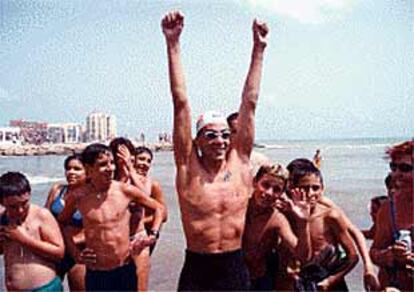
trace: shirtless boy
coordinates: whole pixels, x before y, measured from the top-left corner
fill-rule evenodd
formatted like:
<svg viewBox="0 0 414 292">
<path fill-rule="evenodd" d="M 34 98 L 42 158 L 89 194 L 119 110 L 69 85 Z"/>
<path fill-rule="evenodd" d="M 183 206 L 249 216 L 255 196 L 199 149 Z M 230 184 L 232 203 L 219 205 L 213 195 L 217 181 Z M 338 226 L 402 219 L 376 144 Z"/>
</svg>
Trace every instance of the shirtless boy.
<svg viewBox="0 0 414 292">
<path fill-rule="evenodd" d="M 379 266 L 379 276 L 382 290 L 386 287 L 394 287 L 404 291 L 414 291 L 414 255 L 413 251 L 414 227 L 414 156 L 414 139 L 394 146 L 386 152 L 391 160 L 390 164 L 392 180 L 395 190 L 390 195 L 391 200 L 386 201 L 378 212 L 376 219 L 377 227 L 370 253 L 375 264 Z M 406 242 L 399 240 L 400 230 L 406 230 L 410 231 L 411 241 L 412 245 L 408 246 Z"/>
<path fill-rule="evenodd" d="M 290 189 L 297 188 L 305 192 L 311 207 L 309 224 L 310 226 L 312 253 L 312 259 L 316 258 L 328 248 L 331 247 L 338 248 L 339 244 L 343 248 L 346 254 L 346 258 L 340 261 L 340 265 L 336 268 L 329 267 L 330 272 L 328 276 L 319 280 L 316 284 L 319 290 L 328 290 L 333 291 L 338 290 L 343 291 L 347 291 L 347 287 L 343 277 L 358 263 L 358 257 L 353 242 L 348 232 L 348 227 L 342 215 L 338 210 L 320 202 L 324 190 L 323 181 L 321 173 L 312 162 L 302 167 L 290 170 Z"/>
<path fill-rule="evenodd" d="M 77 190 L 72 199 L 67 201 L 65 208 L 59 217 L 60 221 L 64 222 L 70 219 L 76 208 L 82 213 L 85 232 L 86 247 L 81 253 L 87 268 L 85 283 L 86 291 L 107 290 L 137 290 L 136 269 L 131 257 L 130 228 L 130 213 L 128 208 L 131 201 L 137 202 L 154 210 L 154 220 L 150 237 L 155 242 L 164 212 L 163 206 L 152 199 L 134 186 L 113 180 L 114 174 L 114 158 L 108 146 L 96 143 L 88 146 L 82 153 L 82 160 L 84 164 L 89 182 Z"/>
<path fill-rule="evenodd" d="M 260 167 L 254 181 L 254 191 L 249 203 L 248 210 L 246 216 L 246 224 L 243 236 L 243 249 L 249 270 L 251 281 L 251 290 L 256 291 L 269 291 L 275 289 L 274 282 L 275 277 L 274 272 L 267 268 L 267 260 L 272 257 L 272 252 L 280 244 L 284 245 L 299 259 L 305 262 L 310 259 L 310 236 L 308 220 L 309 218 L 309 203 L 302 198 L 296 196 L 290 207 L 298 232 L 297 236 L 293 233 L 289 222 L 284 214 L 274 207 L 275 203 L 283 194 L 285 190 L 287 178 L 287 171 L 280 165 L 269 166 L 269 165 Z M 295 190 L 295 194 L 300 195 L 300 193 Z"/>
<path fill-rule="evenodd" d="M 367 291 L 378 290 L 380 286 L 379 287 L 379 283 L 378 278 L 375 273 L 374 266 L 370 257 L 364 236 L 357 226 L 354 225 L 346 215 L 341 208 L 338 207 L 334 202 L 324 195 L 319 197 L 319 202 L 327 207 L 335 209 L 347 227 L 348 232 L 352 239 L 362 259 L 364 270 L 363 272 L 364 286 Z M 290 162 L 287 168 L 290 173 L 293 173 L 301 169 L 305 169 L 313 165 L 320 169 L 314 162 L 304 158 L 299 158 Z"/>
<path fill-rule="evenodd" d="M 0 197 L 2 198 L 5 211 L 1 214 L 0 237 L 0 252 L 4 254 L 5 270 L 5 282 L 6 286 L 9 291 L 23 290 L 30 291 L 62 291 L 62 284 L 56 272 L 55 264 L 63 258 L 64 252 L 64 242 L 58 224 L 51 213 L 46 209 L 30 203 L 31 189 L 29 182 L 23 174 L 16 172 L 9 172 L 0 176 Z"/>
<path fill-rule="evenodd" d="M 184 24 L 184 16 L 179 12 L 170 12 L 162 19 L 162 29 L 166 39 L 171 93 L 173 98 L 174 116 L 173 138 L 175 163 L 177 168 L 176 185 L 187 248 L 185 259 L 177 290 L 249 290 L 249 277 L 241 249 L 241 243 L 248 201 L 252 190 L 252 178 L 249 167 L 249 160 L 254 138 L 254 119 L 260 84 L 263 57 L 268 29 L 265 23 L 253 22 L 253 46 L 251 63 L 243 91 L 239 115 L 239 121 L 245 129 L 239 132 L 233 141 L 234 145 L 230 147 L 230 133 L 225 117 L 215 112 L 207 112 L 198 119 L 196 138 L 192 140 L 190 109 L 180 57 L 180 37 Z"/>
</svg>

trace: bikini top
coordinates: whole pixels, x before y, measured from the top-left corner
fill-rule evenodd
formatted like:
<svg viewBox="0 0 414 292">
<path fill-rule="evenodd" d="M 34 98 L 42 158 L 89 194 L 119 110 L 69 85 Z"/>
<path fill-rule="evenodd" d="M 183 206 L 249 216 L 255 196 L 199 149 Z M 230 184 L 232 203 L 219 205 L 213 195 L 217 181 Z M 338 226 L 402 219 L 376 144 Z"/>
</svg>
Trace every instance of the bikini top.
<svg viewBox="0 0 414 292">
<path fill-rule="evenodd" d="M 52 203 L 50 209 L 51 213 L 57 218 L 58 215 L 63 211 L 64 207 L 64 203 L 63 196 L 67 190 L 67 186 L 63 186 L 60 191 L 58 195 Z M 79 228 L 83 227 L 82 216 L 78 209 L 72 215 L 71 221 L 71 225 L 75 227 L 79 227 Z"/>
</svg>

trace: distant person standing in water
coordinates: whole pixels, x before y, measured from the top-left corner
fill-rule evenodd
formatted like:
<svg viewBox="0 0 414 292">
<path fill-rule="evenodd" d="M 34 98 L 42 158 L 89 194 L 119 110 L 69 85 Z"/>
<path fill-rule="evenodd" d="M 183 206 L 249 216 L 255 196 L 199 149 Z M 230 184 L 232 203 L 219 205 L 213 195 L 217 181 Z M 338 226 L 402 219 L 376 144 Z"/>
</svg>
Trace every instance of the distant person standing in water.
<svg viewBox="0 0 414 292">
<path fill-rule="evenodd" d="M 63 258 L 64 252 L 64 242 L 58 224 L 49 210 L 30 203 L 31 193 L 31 188 L 28 180 L 23 174 L 16 172 L 7 172 L 0 177 L 0 196 L 2 199 L 5 210 L 0 216 L 0 254 L 4 254 L 5 274 L 5 284 L 8 291 L 63 291 L 61 280 L 57 275 L 55 264 Z"/>
<path fill-rule="evenodd" d="M 82 220 L 82 216 L 78 210 L 73 215 L 71 220 L 68 224 L 59 226 L 64 236 L 66 249 L 64 259 L 57 265 L 59 276 L 63 279 L 67 273 L 69 287 L 71 291 L 85 291 L 85 284 L 84 286 L 86 268 L 82 261 L 82 253 L 85 243 L 85 238 Z M 75 154 L 67 157 L 64 162 L 65 175 L 67 184 L 60 183 L 53 185 L 50 191 L 46 202 L 45 207 L 49 209 L 56 218 L 62 211 L 68 198 L 71 194 L 70 191 L 84 184 L 86 180 L 86 176 L 85 169 L 82 163 L 80 154 Z"/>
<path fill-rule="evenodd" d="M 313 160 L 314 165 L 319 169 L 321 168 L 322 160 L 321 152 L 320 149 L 317 149 L 314 155 Z"/>
<path fill-rule="evenodd" d="M 176 11 L 166 14 L 162 20 L 162 29 L 166 39 L 171 93 L 173 98 L 174 116 L 173 139 L 175 164 L 177 169 L 176 185 L 187 247 L 184 266 L 182 270 L 178 286 L 178 291 L 193 290 L 249 290 L 249 276 L 241 248 L 241 243 L 248 201 L 252 191 L 252 177 L 250 171 L 250 155 L 253 147 L 255 110 L 258 99 L 263 59 L 268 29 L 266 25 L 255 20 L 253 24 L 253 47 L 250 67 L 243 91 L 238 121 L 243 125 L 243 131 L 239 131 L 230 146 L 230 131 L 225 117 L 216 112 L 207 112 L 198 119 L 196 127 L 196 138 L 192 140 L 190 109 L 180 57 L 180 37 L 184 24 L 184 15 Z"/>
</svg>

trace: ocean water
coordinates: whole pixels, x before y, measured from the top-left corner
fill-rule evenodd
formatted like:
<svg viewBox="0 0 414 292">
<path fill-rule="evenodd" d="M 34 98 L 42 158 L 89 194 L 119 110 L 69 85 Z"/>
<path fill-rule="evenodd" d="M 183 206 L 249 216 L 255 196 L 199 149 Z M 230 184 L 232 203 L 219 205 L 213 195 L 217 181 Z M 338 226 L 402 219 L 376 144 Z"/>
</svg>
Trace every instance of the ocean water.
<svg viewBox="0 0 414 292">
<path fill-rule="evenodd" d="M 399 138 L 372 138 L 366 139 L 331 140 L 299 141 L 259 141 L 260 146 L 265 144 L 266 148 L 256 148 L 255 151 L 265 154 L 271 161 L 286 164 L 293 159 L 303 157 L 311 159 L 316 149 L 321 149 L 322 161 L 322 171 L 326 187 L 325 194 L 336 202 L 345 212 L 354 223 L 361 228 L 369 227 L 371 223 L 367 206 L 371 197 L 385 194 L 384 179 L 388 172 L 388 163 L 384 157 L 385 149 L 398 142 L 409 139 Z M 152 257 L 152 266 L 150 278 L 150 289 L 156 291 L 176 290 L 179 275 L 184 257 L 185 243 L 174 185 L 175 171 L 172 152 L 159 152 L 155 154 L 151 175 L 160 181 L 164 191 L 169 213 L 168 221 L 163 228 L 160 239 Z M 63 171 L 63 164 L 64 156 L 3 157 L 0 156 L 0 174 L 9 171 L 19 171 L 27 174 L 32 186 L 32 199 L 35 204 L 44 205 L 49 189 L 53 183 L 64 180 Z M 351 291 L 363 291 L 361 260 L 357 266 L 346 278 Z M 0 291 L 4 291 L 4 275 L 2 257 L 0 257 Z"/>
</svg>

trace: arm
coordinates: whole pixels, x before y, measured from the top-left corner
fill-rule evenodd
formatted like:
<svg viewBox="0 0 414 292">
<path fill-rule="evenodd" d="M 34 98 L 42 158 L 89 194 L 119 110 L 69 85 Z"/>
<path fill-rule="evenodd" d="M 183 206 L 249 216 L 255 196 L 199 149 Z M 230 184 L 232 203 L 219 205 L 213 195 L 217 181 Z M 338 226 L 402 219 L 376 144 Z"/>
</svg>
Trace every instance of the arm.
<svg viewBox="0 0 414 292">
<path fill-rule="evenodd" d="M 279 235 L 283 243 L 302 263 L 306 263 L 310 259 L 311 255 L 311 245 L 310 236 L 309 225 L 307 221 L 296 224 L 297 230 L 297 237 L 293 232 L 290 224 L 283 214 L 280 213 L 281 216 L 278 216 L 277 220 L 278 230 Z"/>
<path fill-rule="evenodd" d="M 76 209 L 76 194 L 74 194 L 70 196 L 67 196 L 67 199 L 65 200 L 65 204 L 64 208 L 57 218 L 58 222 L 62 224 L 62 225 L 66 225 L 70 223 L 73 213 L 75 213 Z"/>
<path fill-rule="evenodd" d="M 191 123 L 190 109 L 187 94 L 184 74 L 181 62 L 180 51 L 180 45 L 179 40 L 184 24 L 184 17 L 180 12 L 174 11 L 165 15 L 161 23 L 162 29 L 166 40 L 168 60 L 170 87 L 173 100 L 174 114 L 173 139 L 175 161 L 178 169 L 178 174 L 182 173 L 186 170 L 182 168 L 189 164 L 188 163 L 192 148 Z"/>
<path fill-rule="evenodd" d="M 266 45 L 266 37 L 268 33 L 268 26 L 264 23 L 260 23 L 254 19 L 253 26 L 253 38 L 254 42 L 253 47 L 250 66 L 244 86 L 242 94 L 242 102 L 239 111 L 238 124 L 243 126 L 243 131 L 237 131 L 233 147 L 242 159 L 248 161 L 253 147 L 255 126 L 254 121 L 255 111 L 259 94 L 263 57 L 264 52 Z"/>
<path fill-rule="evenodd" d="M 376 223 L 381 223 L 381 228 L 377 228 L 371 248 L 370 253 L 373 262 L 377 265 L 381 267 L 386 267 L 405 266 L 408 253 L 405 244 L 399 241 L 393 242 L 391 226 L 389 220 L 389 216 L 390 212 L 388 202 L 386 205 L 382 206 L 378 212 Z"/>
<path fill-rule="evenodd" d="M 58 193 L 62 187 L 60 184 L 54 184 L 50 190 L 48 194 L 47 200 L 46 200 L 45 204 L 45 208 L 49 209 L 50 211 L 50 208 Z"/>
<path fill-rule="evenodd" d="M 322 197 L 322 204 L 334 208 L 339 214 L 342 219 L 341 219 L 347 227 L 350 235 L 355 243 L 359 253 L 362 258 L 364 269 L 364 283 L 366 287 L 368 286 L 375 290 L 379 290 L 379 283 L 374 267 L 373 263 L 369 254 L 368 250 L 364 236 L 360 230 L 352 223 L 343 211 L 330 200 L 326 197 Z"/>
<path fill-rule="evenodd" d="M 358 256 L 355 247 L 349 234 L 348 229 L 340 214 L 335 210 L 333 210 L 327 219 L 327 223 L 332 231 L 335 237 L 339 244 L 343 247 L 345 252 L 347 256 L 345 261 L 342 265 L 342 268 L 336 273 L 331 275 L 325 279 L 318 283 L 318 287 L 320 287 L 324 290 L 328 289 L 332 286 L 336 284 L 340 281 L 354 268 L 358 261 Z"/>
<path fill-rule="evenodd" d="M 164 206 L 155 200 L 149 197 L 142 191 L 136 187 L 131 185 L 122 184 L 125 194 L 126 194 L 139 204 L 140 204 L 154 211 L 154 220 L 152 224 L 152 230 L 160 231 L 159 230 L 166 212 Z"/>
<path fill-rule="evenodd" d="M 39 209 L 39 214 L 38 215 L 40 222 L 39 227 L 40 239 L 35 238 L 30 235 L 23 226 L 7 227 L 8 238 L 18 242 L 38 255 L 42 257 L 45 257 L 57 262 L 63 258 L 64 254 L 64 244 L 62 235 L 59 228 L 58 224 L 52 214 L 46 209 Z"/>
</svg>

